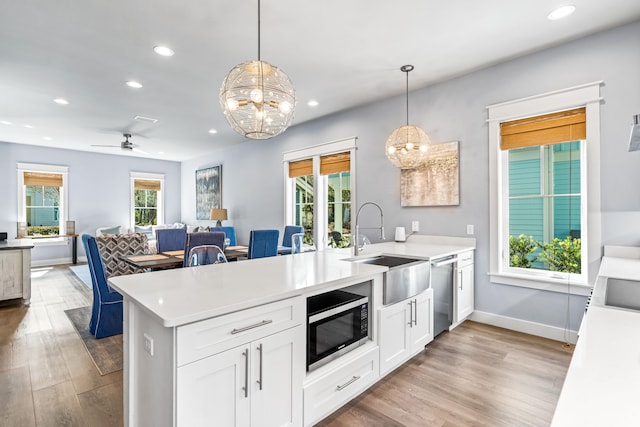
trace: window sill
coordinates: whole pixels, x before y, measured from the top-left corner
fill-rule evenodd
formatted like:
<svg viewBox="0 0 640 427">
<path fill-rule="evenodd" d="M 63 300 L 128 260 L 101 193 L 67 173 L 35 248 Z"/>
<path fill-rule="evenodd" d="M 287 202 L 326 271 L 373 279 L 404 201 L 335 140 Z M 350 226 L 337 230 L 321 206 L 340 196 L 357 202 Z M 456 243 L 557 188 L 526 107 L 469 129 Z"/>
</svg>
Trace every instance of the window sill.
<svg viewBox="0 0 640 427">
<path fill-rule="evenodd" d="M 592 288 L 588 283 L 572 281 L 568 283 L 563 279 L 559 279 L 535 277 L 524 275 L 501 273 L 489 273 L 491 283 L 497 283 L 507 285 L 541 290 L 561 293 L 565 294 L 568 292 L 573 295 L 578 295 L 585 296 L 589 296 Z"/>
</svg>

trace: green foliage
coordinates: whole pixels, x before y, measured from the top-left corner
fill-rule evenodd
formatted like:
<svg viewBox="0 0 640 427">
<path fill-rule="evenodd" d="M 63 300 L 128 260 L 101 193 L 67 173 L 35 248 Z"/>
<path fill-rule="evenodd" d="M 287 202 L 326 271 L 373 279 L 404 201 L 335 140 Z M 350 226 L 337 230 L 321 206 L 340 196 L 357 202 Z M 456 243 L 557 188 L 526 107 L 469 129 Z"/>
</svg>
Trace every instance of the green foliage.
<svg viewBox="0 0 640 427">
<path fill-rule="evenodd" d="M 27 236 L 40 236 L 59 235 L 59 226 L 31 226 L 27 228 Z"/>
<path fill-rule="evenodd" d="M 531 257 L 539 246 L 539 242 L 535 240 L 532 236 L 526 236 L 521 234 L 517 237 L 509 236 L 510 266 L 522 268 L 531 268 L 537 257 Z"/>
<path fill-rule="evenodd" d="M 555 271 L 573 273 L 581 273 L 581 239 L 575 239 L 568 235 L 564 240 L 555 238 L 549 243 L 539 245 L 542 250 L 539 257 L 543 261 L 548 264 L 551 271 Z"/>
</svg>

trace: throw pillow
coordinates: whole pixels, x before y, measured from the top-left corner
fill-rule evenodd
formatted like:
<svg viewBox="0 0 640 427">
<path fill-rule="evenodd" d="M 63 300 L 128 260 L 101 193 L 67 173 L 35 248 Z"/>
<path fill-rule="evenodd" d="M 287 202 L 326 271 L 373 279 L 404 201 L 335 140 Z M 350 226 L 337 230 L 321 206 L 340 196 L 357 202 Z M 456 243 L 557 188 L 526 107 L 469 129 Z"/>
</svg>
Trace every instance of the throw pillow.
<svg viewBox="0 0 640 427">
<path fill-rule="evenodd" d="M 144 226 L 136 226 L 138 225 L 134 226 L 134 232 L 137 233 L 141 233 L 147 235 L 147 239 L 151 239 L 153 235 L 152 225 Z"/>
<path fill-rule="evenodd" d="M 108 234 L 115 235 L 120 234 L 120 226 L 116 226 L 114 227 L 101 229 L 101 233 L 104 234 Z"/>
</svg>

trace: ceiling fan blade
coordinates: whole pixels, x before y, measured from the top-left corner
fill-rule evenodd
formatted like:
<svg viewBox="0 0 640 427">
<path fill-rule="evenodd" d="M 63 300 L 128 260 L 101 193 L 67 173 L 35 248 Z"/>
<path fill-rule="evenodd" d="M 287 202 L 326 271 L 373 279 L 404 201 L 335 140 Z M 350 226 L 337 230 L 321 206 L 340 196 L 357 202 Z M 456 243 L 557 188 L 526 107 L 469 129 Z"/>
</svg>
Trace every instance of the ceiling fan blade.
<svg viewBox="0 0 640 427">
<path fill-rule="evenodd" d="M 92 144 L 89 146 L 98 147 L 115 147 L 117 148 L 121 146 L 117 145 L 106 145 L 96 144 Z"/>
</svg>

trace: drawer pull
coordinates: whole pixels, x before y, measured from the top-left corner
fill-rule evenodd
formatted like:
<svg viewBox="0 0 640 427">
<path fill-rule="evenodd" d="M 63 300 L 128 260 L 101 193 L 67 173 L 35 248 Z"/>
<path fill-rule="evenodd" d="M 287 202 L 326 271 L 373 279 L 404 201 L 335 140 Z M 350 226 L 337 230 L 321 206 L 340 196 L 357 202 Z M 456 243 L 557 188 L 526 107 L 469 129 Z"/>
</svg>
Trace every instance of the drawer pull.
<svg viewBox="0 0 640 427">
<path fill-rule="evenodd" d="M 235 327 L 231 332 L 231 334 L 237 334 L 242 332 L 269 324 L 273 322 L 272 320 L 264 320 L 260 322 L 255 324 L 240 328 L 236 329 Z"/>
<path fill-rule="evenodd" d="M 245 374 L 244 387 L 242 387 L 242 388 L 244 392 L 244 397 L 248 399 L 248 386 L 249 366 L 249 349 L 246 349 L 242 354 L 245 358 Z"/>
<path fill-rule="evenodd" d="M 350 385 L 351 384 L 360 379 L 360 376 L 353 376 L 352 379 L 351 379 L 342 385 L 338 385 L 336 388 L 337 391 L 340 391 L 344 389 Z"/>
</svg>

